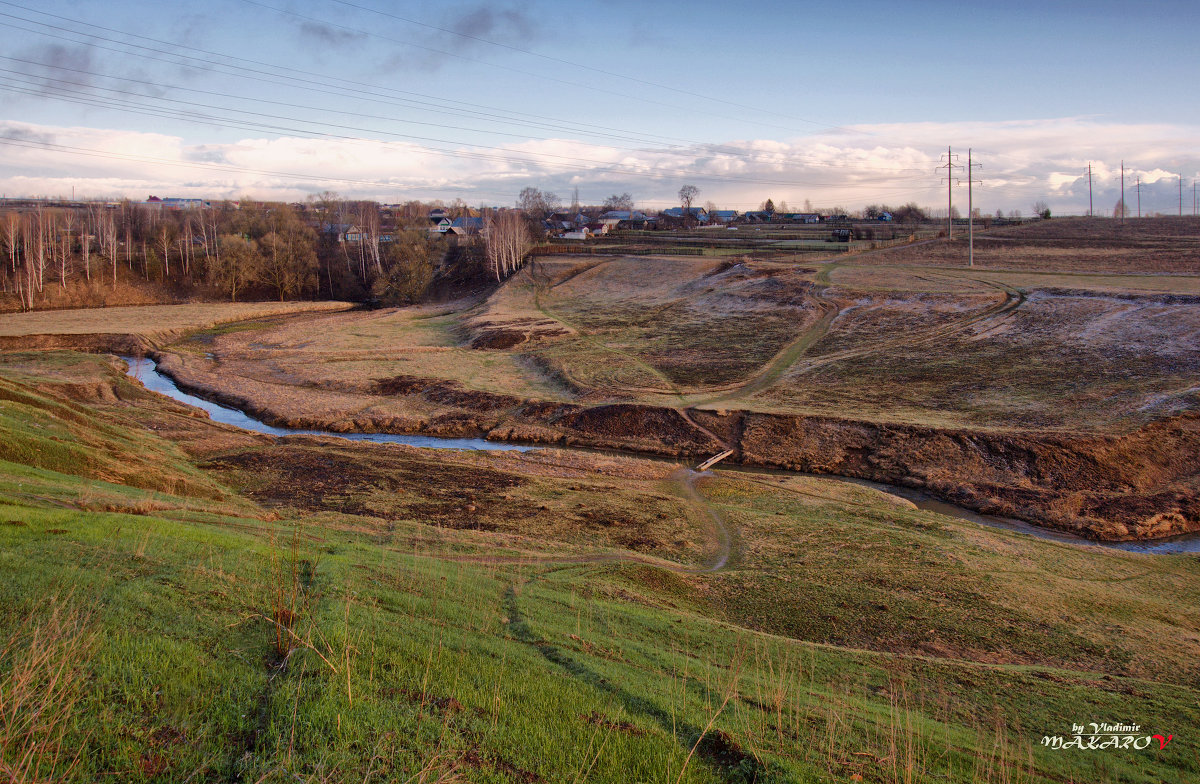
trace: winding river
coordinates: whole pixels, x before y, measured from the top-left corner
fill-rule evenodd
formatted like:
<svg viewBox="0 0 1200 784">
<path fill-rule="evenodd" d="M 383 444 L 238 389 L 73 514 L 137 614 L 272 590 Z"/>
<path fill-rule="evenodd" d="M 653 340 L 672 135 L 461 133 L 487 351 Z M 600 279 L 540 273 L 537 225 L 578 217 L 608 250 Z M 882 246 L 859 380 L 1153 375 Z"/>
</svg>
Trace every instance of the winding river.
<svg viewBox="0 0 1200 784">
<path fill-rule="evenodd" d="M 317 435 L 365 442 L 402 444 L 421 448 L 466 450 L 531 451 L 540 447 L 495 442 L 480 438 L 450 438 L 422 435 L 363 433 L 342 433 L 330 431 L 282 428 L 266 424 L 238 409 L 222 405 L 182 391 L 174 380 L 158 371 L 156 362 L 149 358 L 122 356 L 128 367 L 127 374 L 140 382 L 148 389 L 204 411 L 215 421 L 247 430 L 275 436 L 292 435 Z M 873 488 L 911 501 L 919 508 L 973 523 L 1009 530 L 1043 539 L 1065 543 L 1107 548 L 1140 553 L 1163 554 L 1200 553 L 1200 534 L 1195 533 L 1153 541 L 1108 543 L 1093 541 L 1069 534 L 1042 528 L 1017 520 L 981 514 L 936 499 L 918 490 L 865 480 L 817 475 L 809 475 L 828 481 L 843 481 Z M 759 473 L 789 473 L 740 467 L 734 469 Z"/>
</svg>

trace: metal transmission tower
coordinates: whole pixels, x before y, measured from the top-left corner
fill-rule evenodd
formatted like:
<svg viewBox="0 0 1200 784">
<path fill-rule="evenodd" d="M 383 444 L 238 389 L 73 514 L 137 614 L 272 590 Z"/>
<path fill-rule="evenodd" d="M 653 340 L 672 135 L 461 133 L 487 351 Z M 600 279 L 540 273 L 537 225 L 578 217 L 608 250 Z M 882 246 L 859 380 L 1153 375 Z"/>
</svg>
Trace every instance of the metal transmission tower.
<svg viewBox="0 0 1200 784">
<path fill-rule="evenodd" d="M 953 169 L 963 169 L 962 165 L 955 163 L 959 156 L 951 153 L 951 148 L 948 146 L 946 154 L 942 157 L 947 162 L 935 168 L 940 169 L 944 169 L 948 170 L 945 179 L 947 183 L 948 193 L 948 211 L 947 215 L 948 227 L 948 241 L 953 239 L 953 216 L 952 189 L 955 184 L 959 184 L 959 180 L 953 176 Z"/>
<path fill-rule="evenodd" d="M 1137 216 L 1140 220 L 1141 216 L 1140 200 L 1141 192 L 1141 188 L 1140 175 L 1138 175 L 1136 188 L 1137 192 Z"/>
<path fill-rule="evenodd" d="M 973 221 L 974 217 L 973 198 L 973 184 L 981 181 L 974 179 L 973 173 L 975 168 L 981 168 L 983 164 L 974 164 L 972 161 L 972 151 L 969 147 L 968 154 L 968 163 L 965 171 L 967 176 L 968 186 L 968 215 L 969 237 L 969 267 L 973 267 Z"/>
</svg>

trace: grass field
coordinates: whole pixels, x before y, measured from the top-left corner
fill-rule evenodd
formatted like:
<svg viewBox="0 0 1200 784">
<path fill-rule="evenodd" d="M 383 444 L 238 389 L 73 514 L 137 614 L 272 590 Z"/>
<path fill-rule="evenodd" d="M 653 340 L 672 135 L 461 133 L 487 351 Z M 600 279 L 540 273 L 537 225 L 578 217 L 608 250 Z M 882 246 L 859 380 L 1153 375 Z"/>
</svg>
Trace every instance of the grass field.
<svg viewBox="0 0 1200 784">
<path fill-rule="evenodd" d="M 1200 725 L 1200 584 L 1193 556 L 1148 556 L 1043 541 L 919 511 L 899 498 L 838 480 L 720 471 L 691 483 L 670 463 L 551 450 L 519 454 L 449 453 L 303 437 L 275 440 L 220 427 L 134 385 L 109 358 L 64 352 L 0 354 L 0 559 L 0 765 L 13 781 L 802 782 L 1180 782 L 1200 775 L 1189 730 Z M 1044 748 L 1040 739 L 1088 721 L 1132 722 L 1176 738 L 1164 749 L 1069 752 Z M 706 570 L 728 541 L 727 565 Z"/>
<path fill-rule="evenodd" d="M 96 334 L 132 334 L 154 338 L 164 335 L 176 335 L 225 323 L 265 317 L 311 312 L 344 310 L 352 306 L 348 303 L 330 302 L 259 302 L 255 303 L 210 303 L 179 305 L 124 306 L 99 309 L 86 309 L 0 314 L 0 337 L 16 337 L 47 334 L 89 335 Z"/>
<path fill-rule="evenodd" d="M 54 336 L 135 335 L 158 347 L 159 366 L 199 391 L 289 423 L 333 429 L 481 433 L 682 454 L 728 444 L 820 459 L 837 453 L 848 466 L 896 466 L 897 482 L 938 481 L 991 503 L 1041 504 L 1067 521 L 1092 513 L 1149 530 L 1181 530 L 1195 520 L 1198 476 L 1188 459 L 1200 394 L 1200 223 L 1059 220 L 982 232 L 972 268 L 958 239 L 801 262 L 783 257 L 550 257 L 539 259 L 484 298 L 403 309 L 345 312 L 341 303 L 126 308 L 0 316 L 0 466 L 0 766 L 0 782 L 786 782 L 1130 784 L 1200 780 L 1200 560 L 1193 555 L 1149 555 L 1045 540 L 936 514 L 888 493 L 842 480 L 741 468 L 698 474 L 671 460 L 552 448 L 522 453 L 434 451 L 313 436 L 268 437 L 226 427 L 140 387 L 113 356 L 57 350 Z M 1042 742 L 1093 722 L 1139 724 L 1145 749 L 1055 750 Z M 938 455 L 980 464 L 977 479 L 957 478 Z M 1035 440 L 1046 433 L 1094 439 L 1086 450 Z"/>
<path fill-rule="evenodd" d="M 263 411 L 286 407 L 300 415 L 347 422 L 400 422 L 461 415 L 461 409 L 408 395 L 379 396 L 380 384 L 405 387 L 442 380 L 461 392 L 588 404 L 619 402 L 822 415 L 931 426 L 1124 433 L 1160 418 L 1196 410 L 1200 353 L 1200 256 L 1194 256 L 1189 224 L 1155 218 L 1121 233 L 1102 221 L 1061 220 L 981 232 L 975 268 L 966 267 L 965 244 L 940 241 L 850 255 L 823 262 L 654 257 L 550 257 L 537 260 L 484 300 L 410 309 L 309 316 L 260 323 L 251 330 L 201 332 L 172 348 L 179 371 L 200 385 L 235 387 Z M 96 323 L 83 315 L 74 329 Z"/>
</svg>

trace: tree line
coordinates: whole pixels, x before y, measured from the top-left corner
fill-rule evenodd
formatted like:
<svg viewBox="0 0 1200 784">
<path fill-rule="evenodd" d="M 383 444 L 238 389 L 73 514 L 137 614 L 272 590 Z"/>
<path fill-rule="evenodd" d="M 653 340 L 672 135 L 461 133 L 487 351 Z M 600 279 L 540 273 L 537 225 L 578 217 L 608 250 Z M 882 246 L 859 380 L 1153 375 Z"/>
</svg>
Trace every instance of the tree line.
<svg viewBox="0 0 1200 784">
<path fill-rule="evenodd" d="M 0 214 L 0 309 L 32 310 L 36 308 L 123 303 L 152 288 L 164 299 L 200 298 L 237 300 L 245 298 L 381 300 L 390 303 L 415 302 L 428 287 L 443 249 L 430 235 L 425 210 L 411 209 L 416 215 L 384 218 L 377 203 L 349 201 L 327 193 L 302 205 L 260 202 L 225 203 L 206 208 L 171 211 L 150 203 L 93 203 L 80 207 L 39 207 Z"/>
</svg>

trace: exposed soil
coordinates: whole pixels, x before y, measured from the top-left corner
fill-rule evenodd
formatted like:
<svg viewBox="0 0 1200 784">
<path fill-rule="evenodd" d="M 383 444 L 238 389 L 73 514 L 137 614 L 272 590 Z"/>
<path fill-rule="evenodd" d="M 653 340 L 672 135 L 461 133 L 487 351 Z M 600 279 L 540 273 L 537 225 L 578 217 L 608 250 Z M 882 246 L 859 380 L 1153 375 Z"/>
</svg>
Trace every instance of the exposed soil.
<svg viewBox="0 0 1200 784">
<path fill-rule="evenodd" d="M 742 413 L 744 424 L 740 458 L 742 463 L 863 478 L 924 489 L 942 498 L 983 512 L 1025 519 L 1047 526 L 1103 540 L 1158 538 L 1200 529 L 1200 415 L 1188 414 L 1148 425 L 1128 435 L 1112 436 L 988 432 L 940 429 L 824 418 Z"/>
<path fill-rule="evenodd" d="M 502 499 L 504 491 L 525 483 L 521 477 L 480 466 L 463 466 L 417 459 L 397 450 L 340 450 L 325 443 L 321 445 L 286 444 L 264 449 L 241 452 L 211 460 L 202 467 L 213 469 L 237 469 L 247 476 L 261 477 L 249 487 L 250 496 L 263 503 L 315 511 L 325 510 L 376 517 L 391 520 L 416 517 L 449 528 L 496 530 L 496 514 L 518 521 L 537 511 L 535 506 L 511 499 Z M 487 521 L 478 512 L 483 504 L 489 506 Z"/>
<path fill-rule="evenodd" d="M 226 473 L 248 495 L 266 506 L 360 515 L 385 521 L 409 520 L 456 530 L 499 531 L 541 537 L 565 534 L 642 553 L 661 554 L 679 551 L 681 533 L 688 525 L 676 500 L 653 494 L 640 494 L 636 508 L 622 503 L 611 487 L 589 484 L 561 484 L 571 473 L 539 471 L 543 462 L 518 458 L 511 472 L 491 468 L 468 455 L 460 462 L 441 459 L 414 448 L 358 443 L 349 445 L 327 438 L 296 436 L 262 448 L 241 450 L 211 459 L 201 467 Z M 393 528 L 390 524 L 379 528 L 385 537 Z"/>
<path fill-rule="evenodd" d="M 615 721 L 595 712 L 580 716 L 587 723 L 610 730 L 616 730 L 626 734 L 639 737 L 647 734 L 646 730 L 640 728 L 629 722 Z"/>
<path fill-rule="evenodd" d="M 737 452 L 730 462 L 860 478 L 923 489 L 937 497 L 985 513 L 1017 518 L 1096 539 L 1116 541 L 1165 537 L 1200 529 L 1200 415 L 1189 413 L 1156 422 L 1121 436 L 954 429 L 849 420 L 833 417 L 784 415 L 742 411 L 718 412 L 693 411 L 694 425 L 676 409 L 632 404 L 590 406 L 533 401 L 519 404 L 516 398 L 461 390 L 448 382 L 402 377 L 379 382 L 391 392 L 441 396 L 444 409 L 414 423 L 359 417 L 354 429 L 383 432 L 422 432 L 453 436 L 484 434 L 494 440 L 621 450 L 699 461 L 727 448 L 711 434 L 719 434 Z M 414 511 L 452 527 L 479 527 L 482 522 L 463 510 L 468 499 L 455 496 Z M 265 419 L 278 424 L 338 430 L 350 429 L 340 418 L 305 417 L 302 421 L 267 410 Z M 298 465 L 295 480 L 313 471 L 317 482 L 338 482 L 317 466 Z M 361 466 L 352 466 L 345 481 L 364 481 Z M 334 485 L 320 491 L 323 499 L 338 491 Z M 365 507 L 359 513 L 382 515 Z"/>
<path fill-rule="evenodd" d="M 513 396 L 482 392 L 466 389 L 458 382 L 408 376 L 396 376 L 391 378 L 380 379 L 375 382 L 375 392 L 382 395 L 398 395 L 421 394 L 431 402 L 480 413 L 511 409 L 521 404 L 521 400 Z"/>
</svg>

